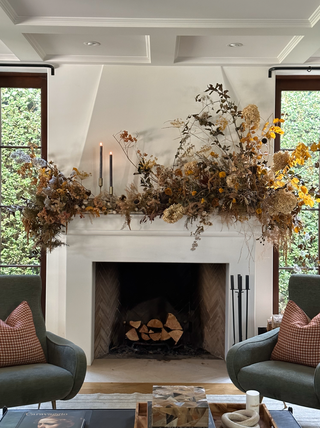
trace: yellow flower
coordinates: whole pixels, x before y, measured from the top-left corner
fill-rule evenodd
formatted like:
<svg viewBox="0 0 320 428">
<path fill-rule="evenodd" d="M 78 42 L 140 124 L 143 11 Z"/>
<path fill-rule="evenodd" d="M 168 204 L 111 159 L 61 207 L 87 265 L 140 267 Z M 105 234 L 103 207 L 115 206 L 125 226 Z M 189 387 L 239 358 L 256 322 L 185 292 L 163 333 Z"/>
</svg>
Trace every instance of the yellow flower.
<svg viewBox="0 0 320 428">
<path fill-rule="evenodd" d="M 310 150 L 314 152 L 317 151 L 318 147 L 319 146 L 315 143 L 313 143 L 310 148 Z"/>
<path fill-rule="evenodd" d="M 307 146 L 303 143 L 299 143 L 297 147 L 292 153 L 291 158 L 291 162 L 294 164 L 304 165 L 305 160 L 306 160 L 311 157 Z"/>
<path fill-rule="evenodd" d="M 304 194 L 308 194 L 308 190 L 306 186 L 301 186 L 301 190 Z"/>
<path fill-rule="evenodd" d="M 222 193 L 224 192 L 224 189 L 223 188 L 219 188 L 219 192 Z"/>
<path fill-rule="evenodd" d="M 219 177 L 222 178 L 226 177 L 226 173 L 224 171 L 220 171 L 222 172 L 219 172 Z"/>
<path fill-rule="evenodd" d="M 165 194 L 169 196 L 173 195 L 172 194 L 172 192 L 171 188 L 167 188 L 166 190 L 165 188 Z"/>
<path fill-rule="evenodd" d="M 257 208 L 256 211 L 256 212 L 258 215 L 262 213 L 262 209 L 261 208 Z"/>
<path fill-rule="evenodd" d="M 269 124 L 269 122 L 266 122 L 263 127 L 262 131 L 265 131 L 267 127 Z"/>
<path fill-rule="evenodd" d="M 297 233 L 299 233 L 300 229 L 298 226 L 295 226 L 294 228 L 294 232 Z"/>
<path fill-rule="evenodd" d="M 232 200 L 232 203 L 236 203 L 236 199 L 234 197 Z"/>
<path fill-rule="evenodd" d="M 219 157 L 219 155 L 212 151 L 211 153 L 210 151 L 210 155 L 215 158 Z"/>
<path fill-rule="evenodd" d="M 269 140 L 270 138 L 274 139 L 276 135 L 275 134 L 274 132 L 270 131 L 266 134 L 266 136 Z"/>
<path fill-rule="evenodd" d="M 201 199 L 201 204 L 204 204 L 206 202 L 204 198 Z"/>
<path fill-rule="evenodd" d="M 299 197 L 300 197 L 304 204 L 310 206 L 312 208 L 314 205 L 314 200 L 311 196 L 306 194 L 302 191 L 299 192 Z"/>
<path fill-rule="evenodd" d="M 197 193 L 197 191 L 192 191 L 192 196 L 195 196 Z"/>
<path fill-rule="evenodd" d="M 276 132 L 275 133 L 283 135 L 284 134 L 284 130 L 280 129 L 282 128 L 278 126 L 274 126 L 269 129 L 273 128 L 272 129 L 272 131 Z"/>
</svg>

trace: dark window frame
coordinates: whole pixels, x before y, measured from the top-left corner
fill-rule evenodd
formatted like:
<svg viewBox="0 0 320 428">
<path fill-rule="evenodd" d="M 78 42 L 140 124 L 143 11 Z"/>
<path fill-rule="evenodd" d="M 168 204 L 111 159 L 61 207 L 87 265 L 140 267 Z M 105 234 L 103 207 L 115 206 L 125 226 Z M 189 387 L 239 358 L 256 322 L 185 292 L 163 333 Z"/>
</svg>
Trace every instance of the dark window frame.
<svg viewBox="0 0 320 428">
<path fill-rule="evenodd" d="M 41 157 L 47 161 L 48 122 L 47 107 L 48 98 L 47 81 L 47 73 L 20 73 L 0 72 L 0 87 L 30 88 L 36 88 L 41 89 Z M 42 250 L 40 260 L 40 275 L 42 283 L 42 288 L 41 303 L 43 314 L 45 317 L 46 295 L 46 254 L 45 250 Z"/>
<path fill-rule="evenodd" d="M 280 76 L 276 76 L 275 105 L 275 117 L 281 117 L 281 91 L 295 91 L 301 90 L 320 91 L 320 76 L 293 76 L 284 75 Z M 278 252 L 274 247 L 273 254 L 273 313 L 275 314 L 279 312 L 279 256 Z M 280 150 L 280 135 L 277 135 L 275 140 L 274 151 L 275 152 Z M 318 251 L 320 251 L 320 215 L 318 218 Z M 318 269 L 318 274 L 320 274 L 320 265 Z"/>
</svg>

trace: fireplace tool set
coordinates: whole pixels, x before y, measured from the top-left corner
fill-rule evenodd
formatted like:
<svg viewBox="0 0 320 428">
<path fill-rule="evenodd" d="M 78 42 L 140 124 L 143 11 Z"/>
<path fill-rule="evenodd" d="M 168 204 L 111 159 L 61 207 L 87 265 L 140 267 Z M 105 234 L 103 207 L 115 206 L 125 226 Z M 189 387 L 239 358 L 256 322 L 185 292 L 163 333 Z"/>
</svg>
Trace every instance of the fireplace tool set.
<svg viewBox="0 0 320 428">
<path fill-rule="evenodd" d="M 232 304 L 232 310 L 233 332 L 233 344 L 237 343 L 236 342 L 236 330 L 235 326 L 236 322 L 235 303 L 235 294 L 237 294 L 238 302 L 238 308 L 237 312 L 238 318 L 238 337 L 240 343 L 243 339 L 243 335 L 242 328 L 243 324 L 242 319 L 243 318 L 242 311 L 242 301 L 243 293 L 245 293 L 245 302 L 246 300 L 245 309 L 245 338 L 248 339 L 248 305 L 249 289 L 250 291 L 249 284 L 249 275 L 245 275 L 245 288 L 243 288 L 242 279 L 242 275 L 238 274 L 237 277 L 237 283 L 238 289 L 235 289 L 234 279 L 234 275 L 230 276 Z"/>
</svg>

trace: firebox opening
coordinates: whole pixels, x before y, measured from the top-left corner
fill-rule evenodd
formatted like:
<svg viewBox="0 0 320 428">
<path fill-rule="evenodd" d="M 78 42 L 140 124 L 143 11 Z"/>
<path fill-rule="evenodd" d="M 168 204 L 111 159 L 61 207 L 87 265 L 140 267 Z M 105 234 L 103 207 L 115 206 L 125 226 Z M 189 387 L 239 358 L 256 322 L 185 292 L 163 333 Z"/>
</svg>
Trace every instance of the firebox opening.
<svg viewBox="0 0 320 428">
<path fill-rule="evenodd" d="M 100 263 L 96 264 L 96 289 L 95 358 L 117 357 L 126 358 L 173 358 L 190 357 L 223 358 L 224 342 L 221 347 L 221 336 L 224 337 L 225 265 L 190 263 Z M 217 319 L 213 320 L 219 312 L 219 339 L 212 353 L 212 344 L 208 346 L 209 337 L 207 332 L 217 329 Z M 217 332 L 213 332 L 212 341 L 216 340 Z M 209 314 L 213 306 L 214 314 Z"/>
</svg>

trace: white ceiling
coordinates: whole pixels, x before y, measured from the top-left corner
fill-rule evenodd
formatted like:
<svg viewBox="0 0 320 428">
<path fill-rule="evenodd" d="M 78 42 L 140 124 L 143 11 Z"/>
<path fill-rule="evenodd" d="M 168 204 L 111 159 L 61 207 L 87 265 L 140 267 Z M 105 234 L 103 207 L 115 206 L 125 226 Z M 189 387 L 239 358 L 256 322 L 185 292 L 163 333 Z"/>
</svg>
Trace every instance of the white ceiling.
<svg viewBox="0 0 320 428">
<path fill-rule="evenodd" d="M 320 64 L 320 0 L 293 1 L 289 0 L 143 0 L 0 0 L 0 65 L 6 62 L 37 63 L 47 62 L 56 66 L 60 64 L 133 64 L 160 65 L 261 65 L 272 66 L 287 65 Z M 89 41 L 98 41 L 101 45 L 89 47 L 83 43 Z M 229 43 L 243 43 L 242 47 L 229 47 Z"/>
</svg>

